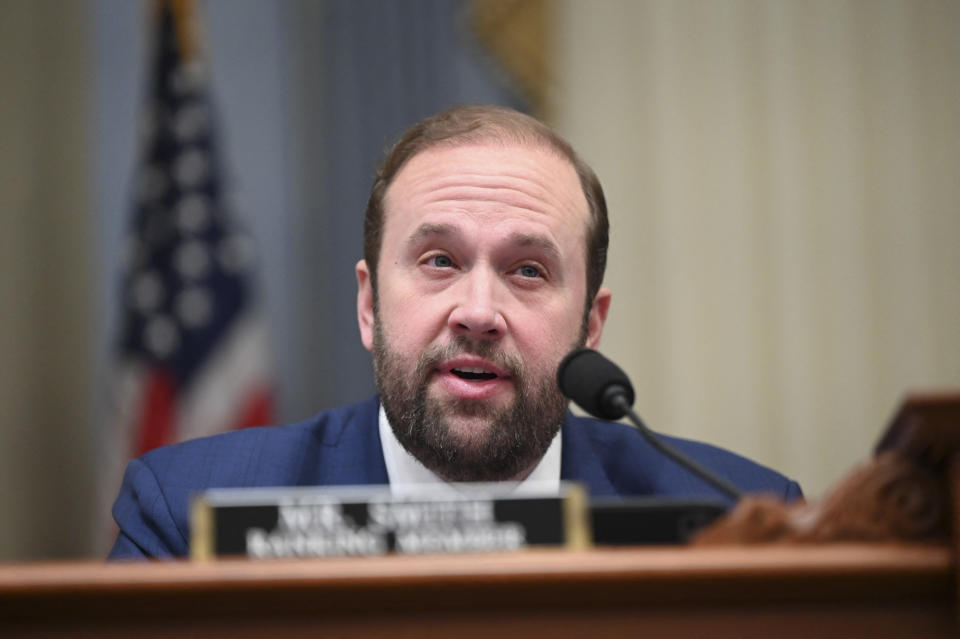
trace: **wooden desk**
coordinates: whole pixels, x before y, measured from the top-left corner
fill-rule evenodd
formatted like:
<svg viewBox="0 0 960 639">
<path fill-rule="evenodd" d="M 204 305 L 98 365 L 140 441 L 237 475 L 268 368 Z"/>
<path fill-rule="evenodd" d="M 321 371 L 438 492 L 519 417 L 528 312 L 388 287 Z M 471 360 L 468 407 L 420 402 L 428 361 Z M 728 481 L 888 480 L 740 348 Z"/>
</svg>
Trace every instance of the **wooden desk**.
<svg viewBox="0 0 960 639">
<path fill-rule="evenodd" d="M 806 547 L 616 549 L 579 552 L 546 551 L 506 554 L 253 562 L 104 564 L 100 563 L 0 565 L 0 637 L 231 637 L 440 637 L 467 638 L 639 636 L 716 637 L 928 637 L 957 635 L 954 556 L 947 547 L 857 545 Z"/>
</svg>

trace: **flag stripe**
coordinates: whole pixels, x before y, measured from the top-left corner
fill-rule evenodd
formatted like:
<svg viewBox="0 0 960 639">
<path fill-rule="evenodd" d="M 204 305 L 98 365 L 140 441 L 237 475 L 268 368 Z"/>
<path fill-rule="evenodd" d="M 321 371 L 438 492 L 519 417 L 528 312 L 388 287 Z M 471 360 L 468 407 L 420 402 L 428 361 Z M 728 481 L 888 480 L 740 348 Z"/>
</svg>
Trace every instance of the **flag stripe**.
<svg viewBox="0 0 960 639">
<path fill-rule="evenodd" d="M 272 377 L 267 363 L 268 359 L 267 333 L 264 325 L 257 315 L 250 314 L 239 320 L 236 326 L 222 337 L 221 343 L 193 377 L 190 387 L 181 392 L 178 400 L 176 421 L 179 437 L 184 439 L 204 436 L 236 427 L 239 422 L 238 413 L 243 411 L 251 393 L 261 389 L 272 387 Z M 260 423 L 250 425 L 263 425 L 272 423 L 272 415 L 267 415 Z"/>
<path fill-rule="evenodd" d="M 238 429 L 265 425 L 270 423 L 273 414 L 272 399 L 272 394 L 266 389 L 252 391 L 249 396 L 245 406 L 240 412 L 238 421 L 235 427 Z"/>
<path fill-rule="evenodd" d="M 171 441 L 174 430 L 174 413 L 175 389 L 172 381 L 168 375 L 162 371 L 156 370 L 148 375 L 146 382 L 146 389 L 142 405 L 142 414 L 139 421 L 141 425 L 135 453 L 139 455 Z"/>
</svg>

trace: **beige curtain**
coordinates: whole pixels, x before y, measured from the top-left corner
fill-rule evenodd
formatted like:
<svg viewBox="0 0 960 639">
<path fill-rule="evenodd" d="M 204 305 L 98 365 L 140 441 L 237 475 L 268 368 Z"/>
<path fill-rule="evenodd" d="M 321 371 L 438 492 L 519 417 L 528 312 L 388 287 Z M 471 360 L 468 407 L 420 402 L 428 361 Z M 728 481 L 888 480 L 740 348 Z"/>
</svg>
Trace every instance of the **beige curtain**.
<svg viewBox="0 0 960 639">
<path fill-rule="evenodd" d="M 88 550 L 92 533 L 89 526 L 96 476 L 94 430 L 90 423 L 92 381 L 89 374 L 92 298 L 91 213 L 87 204 L 85 157 L 88 83 L 83 3 L 19 0 L 4 4 L 0 26 L 0 286 L 0 496 L 0 560 L 77 555 Z"/>
<path fill-rule="evenodd" d="M 950 1 L 885 0 L 567 1 L 557 6 L 552 44 L 556 78 L 549 108 L 555 122 L 599 173 L 609 196 L 613 234 L 607 283 L 615 297 L 603 345 L 634 377 L 641 412 L 660 431 L 710 440 L 758 459 L 799 479 L 810 496 L 820 494 L 865 457 L 900 399 L 908 390 L 960 386 L 960 3 Z"/>
</svg>

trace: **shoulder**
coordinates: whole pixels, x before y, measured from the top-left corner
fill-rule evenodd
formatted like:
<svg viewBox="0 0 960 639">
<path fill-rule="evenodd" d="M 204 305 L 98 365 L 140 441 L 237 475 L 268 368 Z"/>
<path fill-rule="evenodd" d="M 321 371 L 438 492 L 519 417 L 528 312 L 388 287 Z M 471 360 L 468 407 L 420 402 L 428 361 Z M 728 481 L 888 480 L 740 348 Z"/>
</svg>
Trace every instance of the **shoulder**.
<svg viewBox="0 0 960 639">
<path fill-rule="evenodd" d="M 187 516 L 190 499 L 198 492 L 209 488 L 374 483 L 386 480 L 377 426 L 378 400 L 374 398 L 365 402 L 323 412 L 308 420 L 284 426 L 257 427 L 210 436 L 156 449 L 129 463 L 112 511 L 121 532 L 110 557 L 184 555 L 187 551 Z"/>
<path fill-rule="evenodd" d="M 144 458 L 162 457 L 166 455 L 188 455 L 201 451 L 216 450 L 225 455 L 244 452 L 252 446 L 285 449 L 294 446 L 337 446 L 346 437 L 357 434 L 356 426 L 372 420 L 375 425 L 378 401 L 374 398 L 364 402 L 330 409 L 319 413 L 305 420 L 290 424 L 256 427 L 230 431 L 159 448 L 146 454 Z"/>
<path fill-rule="evenodd" d="M 288 425 L 257 427 L 222 433 L 156 449 L 147 453 L 139 459 L 158 476 L 175 472 L 183 482 L 195 478 L 197 485 L 251 485 L 256 482 L 294 481 L 299 470 L 307 460 L 315 460 L 326 449 L 349 443 L 365 431 L 357 426 L 376 417 L 376 400 L 346 406 L 322 412 L 309 419 Z"/>
<path fill-rule="evenodd" d="M 711 487 L 649 444 L 640 433 L 628 425 L 569 415 L 564 427 L 568 432 L 564 445 L 580 448 L 578 463 L 585 466 L 592 463 L 599 468 L 618 495 L 659 495 L 693 497 L 719 495 Z M 790 500 L 802 495 L 798 484 L 776 471 L 723 448 L 702 442 L 660 434 L 660 438 L 668 445 L 731 482 L 745 493 L 768 493 Z"/>
</svg>

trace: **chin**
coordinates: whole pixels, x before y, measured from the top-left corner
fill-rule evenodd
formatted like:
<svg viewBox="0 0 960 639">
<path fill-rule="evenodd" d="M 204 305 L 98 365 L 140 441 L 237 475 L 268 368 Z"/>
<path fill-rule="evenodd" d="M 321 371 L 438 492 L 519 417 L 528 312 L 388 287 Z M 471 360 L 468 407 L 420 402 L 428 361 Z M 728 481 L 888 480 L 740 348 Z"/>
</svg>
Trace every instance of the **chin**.
<svg viewBox="0 0 960 639">
<path fill-rule="evenodd" d="M 474 416 L 452 415 L 446 419 L 448 431 L 462 449 L 468 449 L 482 444 L 488 438 L 488 434 L 494 426 L 491 420 L 484 416 Z"/>
</svg>

